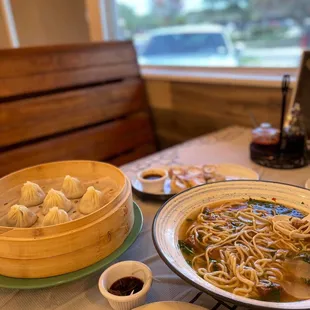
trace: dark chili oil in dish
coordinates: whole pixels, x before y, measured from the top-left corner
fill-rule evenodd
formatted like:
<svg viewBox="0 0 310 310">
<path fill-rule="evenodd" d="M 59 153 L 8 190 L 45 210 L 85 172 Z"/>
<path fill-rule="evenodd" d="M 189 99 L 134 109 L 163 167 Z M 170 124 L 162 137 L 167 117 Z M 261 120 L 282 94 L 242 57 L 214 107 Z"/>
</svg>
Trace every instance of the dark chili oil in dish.
<svg viewBox="0 0 310 310">
<path fill-rule="evenodd" d="M 143 281 L 135 277 L 124 277 L 114 282 L 108 291 L 110 293 L 117 296 L 127 296 L 138 293 L 138 292 L 142 290 L 144 284 Z"/>
<path fill-rule="evenodd" d="M 144 176 L 143 175 L 143 179 L 150 180 L 156 180 L 162 178 L 162 176 L 158 174 L 148 174 Z"/>
</svg>

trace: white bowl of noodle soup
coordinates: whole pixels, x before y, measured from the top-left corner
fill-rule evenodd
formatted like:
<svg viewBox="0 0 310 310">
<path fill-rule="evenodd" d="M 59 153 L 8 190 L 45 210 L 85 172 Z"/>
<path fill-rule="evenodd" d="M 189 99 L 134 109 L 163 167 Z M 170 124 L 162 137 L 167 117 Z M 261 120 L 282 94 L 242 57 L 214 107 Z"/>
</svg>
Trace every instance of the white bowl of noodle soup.
<svg viewBox="0 0 310 310">
<path fill-rule="evenodd" d="M 236 304 L 253 308 L 276 309 L 310 309 L 310 299 L 290 302 L 278 302 L 257 300 L 242 296 L 237 295 L 233 293 L 217 287 L 201 277 L 197 273 L 188 263 L 185 259 L 179 246 L 180 232 L 182 225 L 196 212 L 208 204 L 219 203 L 230 201 L 251 199 L 268 201 L 273 202 L 276 198 L 276 203 L 291 208 L 306 215 L 310 213 L 310 191 L 305 189 L 281 183 L 262 181 L 254 181 L 241 180 L 237 181 L 228 181 L 202 185 L 188 190 L 175 196 L 165 203 L 159 210 L 153 222 L 153 240 L 158 253 L 170 269 L 186 281 L 201 291 L 220 299 Z"/>
</svg>

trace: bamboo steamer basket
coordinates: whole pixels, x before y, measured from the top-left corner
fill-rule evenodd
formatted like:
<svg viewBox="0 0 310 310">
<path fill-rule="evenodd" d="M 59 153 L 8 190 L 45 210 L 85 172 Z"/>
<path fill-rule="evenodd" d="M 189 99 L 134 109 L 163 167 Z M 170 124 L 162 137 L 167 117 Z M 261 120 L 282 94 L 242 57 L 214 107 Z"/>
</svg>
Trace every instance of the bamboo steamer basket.
<svg viewBox="0 0 310 310">
<path fill-rule="evenodd" d="M 130 232 L 134 222 L 134 217 L 131 187 L 129 180 L 118 168 L 105 163 L 89 161 L 66 161 L 39 165 L 15 172 L 0 179 L 1 194 L 0 199 L 0 206 L 2 214 L 8 211 L 10 204 L 5 207 L 4 202 L 6 198 L 12 199 L 24 182 L 29 181 L 61 178 L 68 174 L 82 179 L 95 180 L 103 176 L 108 176 L 117 183 L 118 188 L 112 200 L 98 210 L 90 214 L 66 223 L 52 226 L 42 227 L 16 228 L 0 226 L 0 274 L 11 277 L 20 278 L 41 278 L 59 275 L 75 271 L 93 264 L 113 253 L 124 241 Z"/>
</svg>

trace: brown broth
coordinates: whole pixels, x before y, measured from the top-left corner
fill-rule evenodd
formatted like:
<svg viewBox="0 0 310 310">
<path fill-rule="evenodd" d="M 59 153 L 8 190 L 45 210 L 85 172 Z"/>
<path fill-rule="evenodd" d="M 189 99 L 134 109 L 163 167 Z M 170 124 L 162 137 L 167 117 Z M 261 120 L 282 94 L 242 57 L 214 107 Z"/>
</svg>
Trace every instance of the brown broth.
<svg viewBox="0 0 310 310">
<path fill-rule="evenodd" d="M 194 210 L 185 220 L 181 225 L 179 232 L 179 238 L 180 240 L 184 240 L 186 237 L 186 233 L 189 228 L 194 224 L 198 224 L 197 223 L 195 220 L 199 214 L 201 210 L 201 208 L 197 208 L 199 209 Z M 230 202 L 228 201 L 220 201 L 222 202 L 210 203 L 212 204 L 207 204 L 207 206 L 210 210 L 215 209 L 225 203 Z M 244 200 L 235 200 L 232 202 L 237 203 L 243 203 L 246 201 Z"/>
</svg>

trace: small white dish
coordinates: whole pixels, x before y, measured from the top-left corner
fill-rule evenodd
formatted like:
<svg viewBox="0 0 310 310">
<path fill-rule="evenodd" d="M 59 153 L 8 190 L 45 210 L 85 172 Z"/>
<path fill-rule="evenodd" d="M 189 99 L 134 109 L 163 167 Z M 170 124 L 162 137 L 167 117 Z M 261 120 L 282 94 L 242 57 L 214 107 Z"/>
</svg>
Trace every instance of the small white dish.
<svg viewBox="0 0 310 310">
<path fill-rule="evenodd" d="M 159 310 L 157 309 L 164 310 L 205 310 L 207 309 L 200 306 L 188 303 L 171 301 L 167 301 L 163 302 L 157 302 L 145 305 L 141 307 L 139 307 L 133 310 Z"/>
<path fill-rule="evenodd" d="M 224 175 L 226 180 L 255 180 L 259 180 L 259 176 L 258 173 L 251 169 L 245 166 L 239 165 L 237 164 L 224 163 L 220 164 L 216 164 L 216 172 L 219 174 Z"/>
<path fill-rule="evenodd" d="M 142 185 L 143 189 L 144 192 L 151 193 L 157 193 L 163 191 L 164 186 L 165 182 L 168 177 L 168 172 L 166 169 L 162 168 L 150 168 L 141 171 L 137 174 L 137 178 Z M 148 175 L 149 177 L 156 176 L 161 176 L 158 178 L 153 178 L 147 179 Z"/>
<path fill-rule="evenodd" d="M 241 165 L 225 163 L 220 164 L 216 164 L 216 172 L 224 176 L 226 180 L 259 180 L 259 174 L 253 170 L 247 167 Z M 136 194 L 142 199 L 146 198 L 159 200 L 163 201 L 167 200 L 176 194 L 171 191 L 171 187 L 170 185 L 171 181 L 169 177 L 166 178 L 164 182 L 163 187 L 159 188 L 158 191 L 150 191 L 152 192 L 147 191 L 140 180 L 136 174 L 131 180 L 132 186 Z M 170 166 L 163 166 L 165 167 L 152 168 L 146 170 L 163 169 L 169 171 Z"/>
<path fill-rule="evenodd" d="M 164 195 L 172 195 L 171 191 L 171 187 L 170 186 L 171 180 L 168 178 L 167 178 L 164 183 L 163 189 L 155 193 L 151 193 L 153 194 L 160 195 L 166 194 Z M 144 190 L 142 183 L 139 181 L 137 177 L 133 177 L 135 178 L 132 178 L 132 184 L 136 190 L 140 191 L 141 192 L 146 193 Z"/>
<path fill-rule="evenodd" d="M 113 265 L 107 269 L 103 272 L 99 279 L 98 286 L 101 293 L 108 301 L 111 307 L 115 310 L 130 310 L 134 308 L 138 307 L 144 304 L 146 299 L 147 294 L 150 289 L 152 282 L 152 272 L 149 267 L 142 263 L 137 261 L 124 261 Z M 109 288 L 118 280 L 127 277 L 135 277 L 143 281 L 144 284 L 142 290 L 132 295 L 126 296 L 117 296 L 112 294 L 108 292 Z"/>
</svg>

